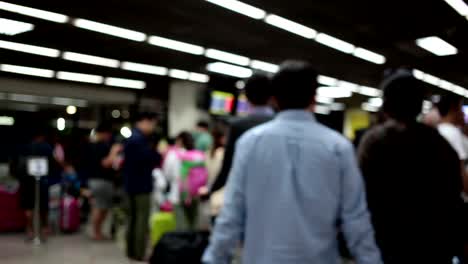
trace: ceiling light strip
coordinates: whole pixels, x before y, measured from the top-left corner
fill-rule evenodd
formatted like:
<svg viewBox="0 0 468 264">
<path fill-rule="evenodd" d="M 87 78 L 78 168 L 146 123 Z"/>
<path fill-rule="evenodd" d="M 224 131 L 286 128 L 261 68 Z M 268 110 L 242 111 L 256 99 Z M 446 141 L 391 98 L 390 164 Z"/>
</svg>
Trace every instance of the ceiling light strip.
<svg viewBox="0 0 468 264">
<path fill-rule="evenodd" d="M 263 10 L 252 6 L 236 0 L 206 0 L 209 2 L 218 5 L 222 7 L 238 13 L 259 20 L 265 18 L 266 14 L 267 13 Z"/>
<path fill-rule="evenodd" d="M 458 94 L 467 98 L 468 98 L 468 90 L 465 88 L 454 84 L 438 77 L 424 72 L 420 70 L 416 69 L 415 68 L 412 72 L 413 76 L 418 79 L 422 81 L 440 88 Z"/>
<path fill-rule="evenodd" d="M 59 57 L 60 55 L 60 51 L 56 49 L 47 48 L 38 46 L 24 44 L 13 42 L 0 40 L 0 47 L 1 49 L 5 49 L 15 51 L 26 53 L 43 56 L 52 57 Z"/>
<path fill-rule="evenodd" d="M 0 64 L 0 71 L 18 74 L 48 78 L 53 78 L 55 74 L 55 72 L 51 70 L 29 67 L 20 66 L 7 64 Z"/>
<path fill-rule="evenodd" d="M 73 25 L 80 28 L 100 33 L 110 35 L 117 37 L 123 38 L 139 42 L 142 42 L 146 40 L 147 36 L 146 34 L 136 31 L 127 29 L 106 24 L 78 18 L 73 21 Z"/>
<path fill-rule="evenodd" d="M 35 28 L 33 24 L 18 21 L 2 18 L 0 18 L 0 34 L 4 34 L 10 36 L 12 36 L 31 31 Z"/>
<path fill-rule="evenodd" d="M 0 10 L 2 10 L 19 14 L 27 16 L 34 17 L 39 19 L 46 20 L 58 23 L 66 23 L 69 21 L 69 17 L 61 14 L 37 9 L 23 6 L 9 3 L 2 1 L 0 1 Z"/>
<path fill-rule="evenodd" d="M 66 60 L 84 63 L 89 64 L 97 65 L 106 67 L 117 68 L 119 67 L 120 63 L 118 60 L 89 55 L 66 51 L 62 53 L 62 58 Z"/>
</svg>

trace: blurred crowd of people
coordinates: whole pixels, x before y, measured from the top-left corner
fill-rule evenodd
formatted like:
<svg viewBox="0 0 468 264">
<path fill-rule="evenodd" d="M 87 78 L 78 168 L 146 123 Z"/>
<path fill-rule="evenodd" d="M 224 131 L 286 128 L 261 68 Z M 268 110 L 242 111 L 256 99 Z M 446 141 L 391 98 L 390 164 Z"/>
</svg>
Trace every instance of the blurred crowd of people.
<svg viewBox="0 0 468 264">
<path fill-rule="evenodd" d="M 44 238 L 49 232 L 50 186 L 57 182 L 61 187 L 60 195 L 89 201 L 93 240 L 106 240 L 102 225 L 116 204 L 116 197 L 121 189 L 125 194 L 127 217 L 126 255 L 133 260 L 142 261 L 146 259 L 148 237 L 160 223 L 148 223 L 154 214 L 172 212 L 176 228 L 195 231 L 212 229 L 211 240 L 203 256 L 203 263 L 230 263 L 238 246 L 242 245 L 244 263 L 267 264 L 282 263 L 340 263 L 343 252 L 339 245 L 342 239 L 349 256 L 360 264 L 396 263 L 464 263 L 468 239 L 467 214 L 468 174 L 465 164 L 468 157 L 468 140 L 462 107 L 463 99 L 450 93 L 437 97 L 434 109 L 426 116 L 421 116 L 423 102 L 428 95 L 428 88 L 404 68 L 387 73 L 382 83 L 383 101 L 379 122 L 367 130 L 356 147 L 338 133 L 318 123 L 313 114 L 316 104 L 317 74 L 307 61 L 286 61 L 274 76 L 255 75 L 246 82 L 245 91 L 251 107 L 250 114 L 221 125 L 200 121 L 192 131 L 183 131 L 175 139 L 166 141 L 155 135 L 158 117 L 151 113 L 139 113 L 135 118 L 131 137 L 121 141 L 115 139 L 112 124 L 104 122 L 95 128 L 79 159 L 71 160 L 63 146 L 47 142 L 44 130 L 38 129 L 31 143 L 19 148 L 11 163 L 12 172 L 20 181 L 21 204 L 26 213 L 28 237 L 33 238 L 33 211 L 35 204 L 35 179 L 27 175 L 27 158 L 32 157 L 47 157 L 49 164 L 49 174 L 40 180 L 40 207 Z M 58 206 L 62 209 L 72 204 L 61 201 Z M 201 226 L 202 218 L 208 219 L 209 224 Z"/>
</svg>

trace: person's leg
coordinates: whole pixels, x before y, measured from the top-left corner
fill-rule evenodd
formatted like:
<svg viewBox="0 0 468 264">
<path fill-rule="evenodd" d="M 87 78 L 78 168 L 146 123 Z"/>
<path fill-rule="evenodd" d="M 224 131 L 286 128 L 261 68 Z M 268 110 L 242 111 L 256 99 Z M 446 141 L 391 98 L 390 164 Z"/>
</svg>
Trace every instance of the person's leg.
<svg viewBox="0 0 468 264">
<path fill-rule="evenodd" d="M 102 226 L 107 216 L 108 212 L 108 210 L 95 207 L 93 207 L 92 212 L 92 222 L 94 234 L 94 239 L 97 240 L 103 240 L 104 236 L 102 232 Z"/>
<path fill-rule="evenodd" d="M 32 239 L 34 235 L 33 228 L 33 211 L 31 210 L 25 210 L 26 224 L 26 232 L 27 238 L 31 238 Z"/>
<path fill-rule="evenodd" d="M 135 259 L 136 254 L 135 253 L 135 242 L 134 244 L 135 238 L 136 216 L 136 211 L 135 196 L 129 194 L 128 199 L 128 207 L 129 211 L 128 218 L 127 235 L 126 242 L 127 257 L 131 259 Z"/>
<path fill-rule="evenodd" d="M 135 236 L 135 259 L 140 261 L 144 261 L 146 256 L 148 235 L 149 235 L 149 226 L 150 204 L 150 194 L 141 194 L 136 197 L 136 203 Z"/>
</svg>

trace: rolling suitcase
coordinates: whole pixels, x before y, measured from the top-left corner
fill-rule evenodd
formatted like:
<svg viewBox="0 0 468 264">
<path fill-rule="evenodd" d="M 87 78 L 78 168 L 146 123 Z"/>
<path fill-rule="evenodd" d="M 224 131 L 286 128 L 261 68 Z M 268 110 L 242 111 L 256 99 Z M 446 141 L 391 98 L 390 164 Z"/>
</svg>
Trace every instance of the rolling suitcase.
<svg viewBox="0 0 468 264">
<path fill-rule="evenodd" d="M 201 264 L 201 259 L 206 248 L 209 242 L 209 232 L 173 232 L 171 233 L 166 233 L 161 239 L 155 247 L 150 260 L 150 264 Z"/>
<path fill-rule="evenodd" d="M 65 195 L 60 204 L 60 228 L 62 232 L 68 233 L 72 233 L 78 231 L 80 227 L 80 210 L 79 203 L 77 199 L 69 195 Z"/>
</svg>

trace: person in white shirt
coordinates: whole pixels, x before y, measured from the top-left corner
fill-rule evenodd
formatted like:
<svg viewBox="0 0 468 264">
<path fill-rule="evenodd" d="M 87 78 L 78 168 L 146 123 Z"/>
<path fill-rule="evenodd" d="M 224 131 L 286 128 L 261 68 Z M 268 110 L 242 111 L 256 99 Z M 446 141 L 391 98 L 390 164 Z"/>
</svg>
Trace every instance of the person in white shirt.
<svg viewBox="0 0 468 264">
<path fill-rule="evenodd" d="M 441 117 L 441 121 L 438 126 L 438 130 L 441 135 L 449 142 L 452 147 L 457 153 L 461 163 L 462 171 L 464 172 L 463 177 L 464 187 L 465 193 L 468 193 L 468 174 L 465 168 L 465 163 L 468 157 L 467 151 L 465 147 L 464 136 L 462 131 L 460 127 L 464 124 L 464 114 L 462 110 L 463 102 L 462 98 L 454 94 L 448 94 L 443 96 L 442 96 L 437 106 Z"/>
</svg>

